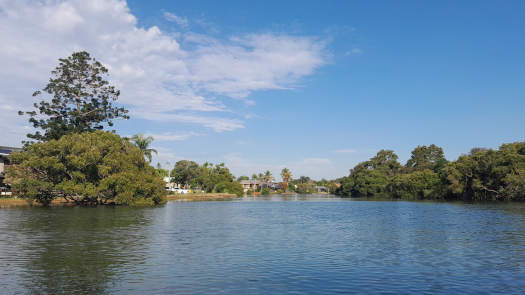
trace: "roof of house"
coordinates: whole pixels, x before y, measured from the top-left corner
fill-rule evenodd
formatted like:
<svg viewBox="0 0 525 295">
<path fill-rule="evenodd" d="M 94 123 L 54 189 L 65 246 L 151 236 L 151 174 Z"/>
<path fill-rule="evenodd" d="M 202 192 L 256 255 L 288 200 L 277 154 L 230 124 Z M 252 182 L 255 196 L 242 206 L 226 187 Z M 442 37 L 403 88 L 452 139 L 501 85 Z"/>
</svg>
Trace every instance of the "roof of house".
<svg viewBox="0 0 525 295">
<path fill-rule="evenodd" d="M 262 181 L 258 180 L 242 180 L 241 179 L 240 184 L 259 184 L 263 183 Z"/>
<path fill-rule="evenodd" d="M 5 146 L 0 146 L 0 155 L 8 155 L 13 152 L 22 150 L 22 148 L 11 147 Z"/>
</svg>

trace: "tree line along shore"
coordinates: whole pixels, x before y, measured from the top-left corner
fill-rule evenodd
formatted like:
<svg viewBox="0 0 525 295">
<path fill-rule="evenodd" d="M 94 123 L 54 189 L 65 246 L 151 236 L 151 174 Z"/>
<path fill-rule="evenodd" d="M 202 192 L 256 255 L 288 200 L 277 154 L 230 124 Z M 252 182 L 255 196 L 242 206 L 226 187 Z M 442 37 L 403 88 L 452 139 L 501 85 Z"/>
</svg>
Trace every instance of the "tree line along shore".
<svg viewBox="0 0 525 295">
<path fill-rule="evenodd" d="M 355 165 L 348 176 L 333 180 L 314 181 L 304 175 L 293 180 L 291 171 L 285 167 L 281 172 L 282 181 L 277 183 L 269 171 L 236 179 L 224 164 L 214 164 L 207 162 L 201 165 L 193 161 L 183 160 L 176 163 L 172 170 L 162 169 L 159 164 L 155 169 L 151 164 L 152 154 L 157 151 L 149 147 L 154 138 L 138 134 L 128 139 L 109 129 L 117 119 L 129 120 L 128 110 L 115 104 L 121 93 L 107 81 L 108 69 L 83 50 L 59 61 L 58 66 L 54 69 L 46 87 L 34 93 L 35 97 L 45 96 L 43 100 L 34 104 L 34 110 L 18 112 L 26 117 L 36 131 L 27 135 L 28 140 L 23 142 L 23 150 L 14 152 L 10 156 L 10 164 L 6 171 L 5 183 L 9 184 L 13 194 L 31 204 L 50 205 L 64 203 L 79 205 L 115 205 L 148 206 L 163 204 L 169 199 L 182 200 L 200 200 L 227 199 L 245 194 L 294 193 L 308 194 L 323 191 L 345 197 L 383 198 L 412 200 L 511 201 L 525 201 L 525 142 L 503 144 L 498 150 L 476 148 L 454 161 L 446 161 L 442 148 L 435 145 L 416 147 L 405 165 L 400 164 L 397 156 L 392 150 L 382 150 L 369 160 Z M 190 196 L 167 196 L 165 177 L 170 181 L 187 188 L 194 188 L 202 194 Z M 254 181 L 255 186 L 247 188 L 240 184 L 244 181 Z M 206 196 L 201 193 L 216 194 Z"/>
<path fill-rule="evenodd" d="M 425 146 L 419 146 L 413 150 L 410 158 L 404 166 L 398 162 L 398 156 L 391 150 L 382 150 L 369 160 L 358 164 L 351 170 L 349 175 L 337 180 L 340 185 L 335 191 L 337 195 L 349 197 L 386 198 L 412 200 L 448 200 L 471 201 L 525 201 L 525 142 L 516 142 L 501 145 L 497 150 L 482 148 L 474 148 L 467 154 L 462 155 L 455 161 L 447 161 L 444 156 L 442 148 L 435 145 Z"/>
</svg>

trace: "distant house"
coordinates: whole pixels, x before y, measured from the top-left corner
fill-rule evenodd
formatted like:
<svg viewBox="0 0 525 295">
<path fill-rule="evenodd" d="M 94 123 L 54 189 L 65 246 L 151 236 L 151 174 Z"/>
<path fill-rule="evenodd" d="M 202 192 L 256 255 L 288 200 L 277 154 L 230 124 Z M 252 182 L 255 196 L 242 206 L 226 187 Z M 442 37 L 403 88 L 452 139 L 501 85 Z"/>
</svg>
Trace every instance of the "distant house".
<svg viewBox="0 0 525 295">
<path fill-rule="evenodd" d="M 328 192 L 328 188 L 324 186 L 315 186 L 316 191 L 319 193 L 324 192 Z"/>
<path fill-rule="evenodd" d="M 0 146 L 0 179 L 2 182 L 5 177 L 5 169 L 9 164 L 9 156 L 12 152 L 21 150 L 23 149 L 19 148 L 4 146 Z"/>
<path fill-rule="evenodd" d="M 269 182 L 271 183 L 266 183 L 266 186 L 272 190 L 279 190 L 281 187 L 280 183 L 274 182 Z"/>
<path fill-rule="evenodd" d="M 253 191 L 257 191 L 260 187 L 262 187 L 263 182 L 259 180 L 241 180 L 240 183 L 243 187 L 244 192 L 246 192 L 249 190 Z"/>
<path fill-rule="evenodd" d="M 280 184 L 277 182 L 272 182 L 274 181 L 267 182 L 259 180 L 241 180 L 240 183 L 243 187 L 245 193 L 249 190 L 254 191 L 258 191 L 259 189 L 268 188 L 271 190 L 276 190 L 280 189 Z"/>
<path fill-rule="evenodd" d="M 182 189 L 183 187 L 183 186 L 177 183 L 173 182 L 172 181 L 170 177 L 164 177 L 163 179 L 165 183 L 165 189 L 169 191 L 174 191 L 178 189 Z"/>
</svg>

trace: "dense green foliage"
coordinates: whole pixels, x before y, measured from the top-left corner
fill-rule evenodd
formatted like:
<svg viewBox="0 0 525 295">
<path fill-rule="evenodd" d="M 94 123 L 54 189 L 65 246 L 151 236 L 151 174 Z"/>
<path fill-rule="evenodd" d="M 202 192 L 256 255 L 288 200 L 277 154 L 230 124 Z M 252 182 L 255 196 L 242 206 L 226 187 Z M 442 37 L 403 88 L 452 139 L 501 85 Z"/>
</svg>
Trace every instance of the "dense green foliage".
<svg viewBox="0 0 525 295">
<path fill-rule="evenodd" d="M 420 171 L 427 169 L 431 170 L 435 172 L 441 169 L 446 165 L 447 161 L 444 156 L 443 149 L 433 144 L 429 146 L 419 146 L 415 148 L 412 152 L 411 158 L 407 162 L 405 167 Z"/>
<path fill-rule="evenodd" d="M 247 176 L 246 176 L 242 175 L 244 176 L 239 176 L 237 179 L 237 181 L 249 180 L 250 178 Z"/>
<path fill-rule="evenodd" d="M 33 134 L 27 134 L 28 138 L 37 142 L 27 141 L 25 151 L 11 154 L 13 166 L 9 168 L 7 181 L 11 184 L 14 193 L 24 198 L 46 204 L 59 197 L 71 200 L 78 204 L 103 204 L 152 205 L 166 202 L 164 183 L 160 177 L 165 171 L 155 169 L 147 164 L 144 157 L 151 161 L 151 153 L 156 151 L 147 147 L 153 139 L 140 135 L 133 137 L 134 145 L 114 134 L 100 131 L 106 126 L 113 126 L 113 119 L 128 119 L 127 110 L 113 105 L 120 95 L 120 91 L 106 81 L 108 71 L 102 64 L 94 59 L 85 51 L 73 53 L 70 57 L 60 60 L 45 88 L 41 91 L 36 91 L 32 96 L 38 96 L 45 92 L 50 98 L 34 104 L 35 111 L 19 112 L 20 115 L 29 115 L 29 122 L 38 130 Z"/>
<path fill-rule="evenodd" d="M 197 179 L 201 173 L 201 169 L 198 163 L 191 161 L 185 160 L 181 160 L 176 163 L 171 173 L 172 181 L 186 187 L 197 187 Z"/>
<path fill-rule="evenodd" d="M 411 173 L 400 174 L 393 177 L 385 190 L 394 198 L 415 200 L 422 199 L 434 199 L 439 197 L 435 190 L 440 185 L 439 175 L 428 169 L 420 171 L 415 171 Z"/>
<path fill-rule="evenodd" d="M 242 196 L 244 191 L 242 185 L 239 183 L 235 181 L 222 181 L 216 185 L 214 190 L 218 193 L 226 193 L 235 194 L 238 196 Z"/>
<path fill-rule="evenodd" d="M 11 185 L 15 194 L 24 198 L 36 200 L 44 204 L 49 204 L 54 198 L 61 197 L 74 201 L 80 204 L 104 204 L 113 202 L 117 204 L 136 205 L 151 205 L 164 203 L 166 199 L 163 181 L 156 174 L 154 168 L 148 165 L 143 156 L 141 150 L 119 136 L 110 132 L 96 131 L 66 135 L 57 140 L 52 140 L 27 146 L 23 152 L 16 152 L 11 155 L 11 160 L 14 165 L 8 168 L 8 181 Z"/>
<path fill-rule="evenodd" d="M 171 173 L 171 177 L 174 182 L 189 188 L 197 188 L 209 193 L 213 192 L 226 193 L 233 193 L 239 195 L 239 196 L 243 194 L 243 188 L 235 179 L 227 167 L 225 167 L 224 163 L 214 165 L 207 162 L 201 166 L 196 162 L 185 160 L 181 160 L 176 163 Z"/>
<path fill-rule="evenodd" d="M 315 187 L 316 186 L 312 183 L 300 183 L 296 185 L 295 192 L 299 193 L 300 194 L 311 194 L 316 192 Z"/>
<path fill-rule="evenodd" d="M 468 201 L 501 200 L 525 200 L 525 142 L 503 144 L 498 150 L 476 148 L 471 150 L 470 154 L 460 156 L 456 161 L 447 162 L 443 155 L 442 149 L 434 145 L 428 146 L 420 146 L 412 151 L 412 156 L 403 167 L 397 160 L 397 155 L 391 151 L 382 150 L 374 157 L 367 161 L 361 163 L 352 169 L 349 176 L 340 179 L 340 186 L 336 191 L 338 195 L 357 197 L 381 197 L 419 200 L 427 199 L 462 200 Z"/>
<path fill-rule="evenodd" d="M 162 168 L 160 164 L 161 163 L 157 163 L 157 168 L 155 170 L 156 174 L 160 177 L 164 178 L 165 177 L 169 177 L 170 173 L 169 170 L 165 169 Z"/>
<path fill-rule="evenodd" d="M 51 97 L 49 101 L 44 100 L 33 105 L 38 111 L 19 112 L 20 115 L 29 115 L 29 121 L 33 127 L 43 130 L 43 134 L 39 131 L 33 134 L 27 134 L 27 138 L 39 141 L 48 141 L 53 139 L 57 140 L 66 134 L 76 133 L 103 129 L 104 125 L 113 126 L 113 120 L 119 118 L 128 119 L 127 110 L 121 107 L 112 106 L 121 93 L 106 81 L 107 70 L 101 63 L 90 57 L 89 52 L 74 52 L 69 58 L 59 59 L 59 65 L 52 71 L 52 75 L 46 87 L 41 91 L 36 91 L 33 96 L 41 95 L 43 91 Z"/>
<path fill-rule="evenodd" d="M 326 187 L 328 193 L 333 193 L 336 191 L 337 187 L 336 182 L 332 180 L 321 179 L 320 181 L 316 181 L 315 184 L 315 185 L 319 186 L 323 186 Z"/>
</svg>

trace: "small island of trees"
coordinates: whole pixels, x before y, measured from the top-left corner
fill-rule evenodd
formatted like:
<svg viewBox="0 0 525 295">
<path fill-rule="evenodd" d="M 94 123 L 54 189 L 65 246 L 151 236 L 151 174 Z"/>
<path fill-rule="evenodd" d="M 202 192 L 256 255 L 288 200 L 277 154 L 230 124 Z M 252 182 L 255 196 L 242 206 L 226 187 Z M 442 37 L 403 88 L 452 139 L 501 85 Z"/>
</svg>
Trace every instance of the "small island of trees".
<svg viewBox="0 0 525 295">
<path fill-rule="evenodd" d="M 152 205 L 166 203 L 166 195 L 163 182 L 144 158 L 151 158 L 151 151 L 141 148 L 140 144 L 135 145 L 111 131 L 101 131 L 106 127 L 113 126 L 114 119 L 129 119 L 128 110 L 113 105 L 121 93 L 106 80 L 108 70 L 85 51 L 73 53 L 70 57 L 60 60 L 47 85 L 42 91 L 36 91 L 33 96 L 48 94 L 50 98 L 34 104 L 36 110 L 24 112 L 20 111 L 19 115 L 28 115 L 30 123 L 38 130 L 34 133 L 26 136 L 30 139 L 24 142 L 24 151 L 12 153 L 10 161 L 12 165 L 8 168 L 6 182 L 10 184 L 15 195 L 47 205 L 60 196 L 77 204 L 101 204 Z"/>
</svg>

